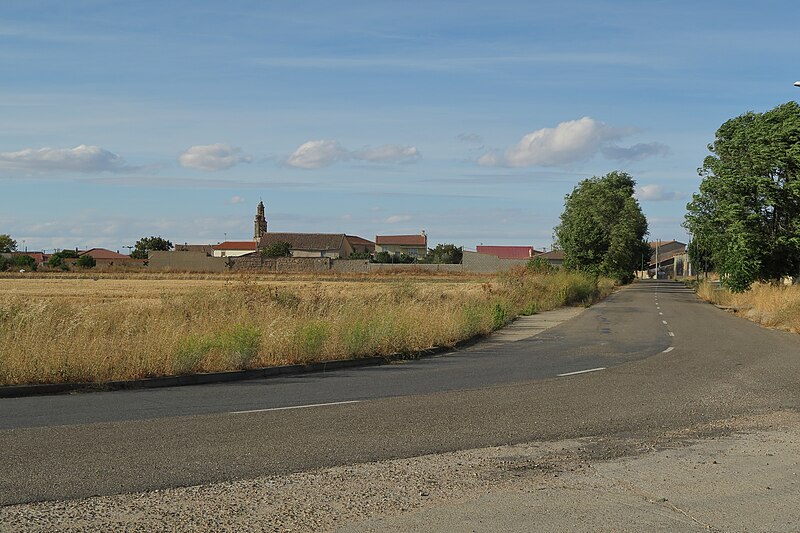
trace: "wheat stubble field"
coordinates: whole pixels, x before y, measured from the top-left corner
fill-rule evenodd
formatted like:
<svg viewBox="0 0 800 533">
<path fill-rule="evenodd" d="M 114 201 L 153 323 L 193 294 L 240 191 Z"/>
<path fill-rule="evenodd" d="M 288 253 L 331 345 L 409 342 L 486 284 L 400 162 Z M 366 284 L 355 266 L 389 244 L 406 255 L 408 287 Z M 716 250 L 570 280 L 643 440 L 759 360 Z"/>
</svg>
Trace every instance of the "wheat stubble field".
<svg viewBox="0 0 800 533">
<path fill-rule="evenodd" d="M 444 346 L 500 328 L 514 317 L 564 305 L 587 304 L 611 291 L 612 283 L 571 272 L 536 273 L 521 269 L 499 276 L 436 275 L 352 276 L 317 278 L 310 276 L 148 274 L 38 275 L 0 277 L 0 385 L 30 383 L 95 382 L 238 369 L 402 353 L 410 354 L 436 346 Z"/>
</svg>

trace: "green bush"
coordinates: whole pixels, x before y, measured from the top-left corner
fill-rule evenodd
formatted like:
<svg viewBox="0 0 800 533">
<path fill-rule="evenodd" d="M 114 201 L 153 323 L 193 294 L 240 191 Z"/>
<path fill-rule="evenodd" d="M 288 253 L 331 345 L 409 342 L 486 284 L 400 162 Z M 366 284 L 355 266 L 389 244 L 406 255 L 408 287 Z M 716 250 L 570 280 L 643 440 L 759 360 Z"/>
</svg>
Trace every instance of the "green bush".
<svg viewBox="0 0 800 533">
<path fill-rule="evenodd" d="M 219 350 L 226 358 L 229 364 L 232 368 L 239 369 L 247 368 L 255 358 L 259 355 L 261 344 L 261 334 L 259 330 L 250 326 L 239 325 L 230 330 L 220 333 L 214 340 L 213 347 Z"/>
<path fill-rule="evenodd" d="M 76 264 L 82 268 L 92 268 L 96 266 L 96 260 L 92 256 L 88 255 L 84 255 L 79 257 Z"/>
<path fill-rule="evenodd" d="M 35 259 L 29 255 L 16 255 L 12 256 L 9 262 L 12 267 L 16 269 L 23 269 L 33 271 L 35 271 L 37 266 Z"/>
<path fill-rule="evenodd" d="M 329 335 L 329 324 L 321 321 L 315 320 L 302 325 L 296 329 L 295 335 L 296 345 L 301 357 L 309 359 L 313 358 L 317 358 L 321 355 L 326 341 Z"/>
<path fill-rule="evenodd" d="M 0 255 L 0 271 L 4 271 L 7 270 L 9 264 L 8 259 L 4 256 Z"/>
<path fill-rule="evenodd" d="M 213 343 L 206 339 L 196 336 L 191 336 L 184 339 L 180 344 L 173 358 L 173 372 L 176 374 L 187 374 L 197 371 L 200 364 L 213 347 Z"/>
</svg>

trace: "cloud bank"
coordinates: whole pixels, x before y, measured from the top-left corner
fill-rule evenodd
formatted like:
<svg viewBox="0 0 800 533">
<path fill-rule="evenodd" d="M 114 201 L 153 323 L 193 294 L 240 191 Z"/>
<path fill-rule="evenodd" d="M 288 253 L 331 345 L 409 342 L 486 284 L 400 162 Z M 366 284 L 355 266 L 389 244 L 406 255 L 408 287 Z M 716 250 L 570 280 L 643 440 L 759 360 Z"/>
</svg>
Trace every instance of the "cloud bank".
<svg viewBox="0 0 800 533">
<path fill-rule="evenodd" d="M 355 160 L 384 164 L 391 163 L 409 163 L 418 160 L 421 156 L 419 150 L 412 146 L 385 145 L 353 151 L 347 150 L 336 140 L 312 140 L 301 145 L 285 162 L 290 166 L 308 169 L 315 169 L 328 166 L 340 161 Z"/>
<path fill-rule="evenodd" d="M 241 149 L 222 143 L 217 144 L 192 146 L 180 155 L 178 159 L 181 167 L 197 169 L 207 171 L 217 171 L 227 169 L 241 163 L 251 163 L 252 157 L 246 154 L 243 154 Z"/>
<path fill-rule="evenodd" d="M 509 147 L 503 153 L 487 152 L 478 159 L 479 165 L 488 166 L 521 167 L 540 166 L 561 166 L 590 159 L 599 153 L 610 159 L 631 161 L 666 153 L 667 147 L 659 143 L 639 144 L 626 148 L 617 146 L 616 142 L 635 132 L 632 128 L 616 128 L 587 116 L 580 119 L 562 122 L 554 128 L 543 128 L 527 134 L 516 144 Z"/>
<path fill-rule="evenodd" d="M 635 195 L 638 199 L 644 201 L 667 201 L 684 199 L 688 196 L 684 193 L 666 190 L 662 185 L 651 184 L 647 185 L 637 186 Z"/>
<path fill-rule="evenodd" d="M 29 148 L 14 152 L 0 152 L 0 167 L 28 170 L 39 172 L 56 171 L 83 172 L 124 172 L 138 169 L 127 164 L 122 157 L 98 146 L 80 145 L 70 149 L 57 149 L 46 147 L 37 149 Z"/>
</svg>

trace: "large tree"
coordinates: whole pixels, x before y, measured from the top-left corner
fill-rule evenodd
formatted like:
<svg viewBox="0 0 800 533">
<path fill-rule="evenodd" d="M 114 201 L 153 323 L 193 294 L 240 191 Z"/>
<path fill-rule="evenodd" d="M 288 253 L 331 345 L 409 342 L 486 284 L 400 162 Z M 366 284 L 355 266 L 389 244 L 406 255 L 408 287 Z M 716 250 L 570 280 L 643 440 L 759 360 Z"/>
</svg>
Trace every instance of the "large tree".
<svg viewBox="0 0 800 533">
<path fill-rule="evenodd" d="M 699 172 L 702 178 L 699 192 L 688 205 L 684 226 L 692 233 L 696 248 L 689 251 L 697 265 L 700 250 L 720 275 L 724 284 L 736 292 L 746 291 L 754 281 L 775 281 L 786 275 L 797 276 L 800 271 L 800 106 L 795 102 L 789 102 L 764 113 L 749 112 L 726 122 L 717 130 L 715 142 L 707 147 L 713 155 L 707 156 Z"/>
<path fill-rule="evenodd" d="M 156 251 L 170 251 L 174 245 L 169 241 L 160 237 L 150 236 L 152 237 L 143 237 L 136 242 L 134 249 L 130 255 L 135 259 L 147 259 L 149 256 L 149 252 Z"/>
<path fill-rule="evenodd" d="M 582 181 L 565 200 L 565 209 L 561 216 L 561 224 L 555 228 L 556 243 L 564 250 L 564 267 L 581 270 L 612 277 L 623 282 L 630 282 L 633 278 L 633 272 L 640 268 L 643 258 L 649 259 L 650 249 L 644 237 L 648 232 L 647 221 L 634 195 L 635 181 L 627 173 L 615 171 L 601 177 L 594 177 Z"/>
<path fill-rule="evenodd" d="M 424 259 L 424 263 L 443 264 L 459 264 L 462 262 L 463 254 L 463 249 L 453 244 L 438 244 L 434 249 L 429 249 Z"/>
</svg>

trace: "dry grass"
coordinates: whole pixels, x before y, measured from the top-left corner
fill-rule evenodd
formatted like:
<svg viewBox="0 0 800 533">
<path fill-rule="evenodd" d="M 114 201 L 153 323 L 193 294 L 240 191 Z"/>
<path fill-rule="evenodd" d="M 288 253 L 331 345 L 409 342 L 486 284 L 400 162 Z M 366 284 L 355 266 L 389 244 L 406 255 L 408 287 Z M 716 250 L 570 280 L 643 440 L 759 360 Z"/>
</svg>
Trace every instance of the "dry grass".
<svg viewBox="0 0 800 533">
<path fill-rule="evenodd" d="M 309 277 L 245 276 L 166 276 L 136 278 L 61 276 L 0 277 L 0 384 L 103 381 L 236 369 L 413 352 L 456 342 L 500 327 L 519 314 L 529 314 L 567 304 L 586 303 L 611 291 L 611 286 L 577 274 L 534 275 L 521 269 L 494 279 L 457 276 L 395 276 L 376 278 L 340 277 L 333 281 L 320 281 Z"/>
<path fill-rule="evenodd" d="M 701 282 L 698 286 L 698 295 L 706 300 L 719 305 L 733 308 L 739 315 L 765 326 L 800 333 L 800 286 L 794 285 L 774 285 L 758 283 L 754 284 L 749 291 L 739 294 L 732 293 L 725 289 L 716 288 L 711 284 Z"/>
</svg>

